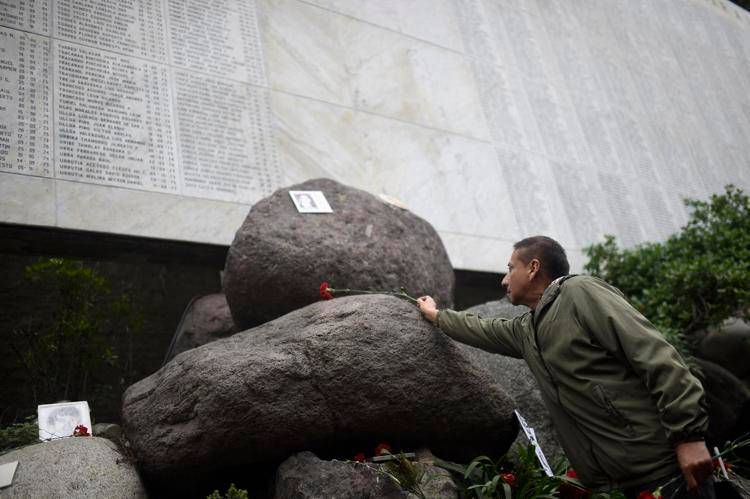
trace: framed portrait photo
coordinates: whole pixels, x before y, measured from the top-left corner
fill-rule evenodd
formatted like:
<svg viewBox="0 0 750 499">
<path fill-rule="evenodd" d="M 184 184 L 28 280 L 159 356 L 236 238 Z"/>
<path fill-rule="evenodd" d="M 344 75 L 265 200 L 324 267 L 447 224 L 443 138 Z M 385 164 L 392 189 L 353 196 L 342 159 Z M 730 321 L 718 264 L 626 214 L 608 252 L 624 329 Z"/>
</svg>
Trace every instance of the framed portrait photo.
<svg viewBox="0 0 750 499">
<path fill-rule="evenodd" d="M 288 191 L 296 208 L 299 213 L 332 213 L 333 211 L 324 195 L 322 191 Z"/>
<path fill-rule="evenodd" d="M 65 437 L 72 436 L 77 425 L 84 425 L 92 435 L 93 434 L 88 403 L 84 401 L 67 402 L 52 404 L 38 405 L 38 414 L 39 440 L 48 440 Z"/>
</svg>

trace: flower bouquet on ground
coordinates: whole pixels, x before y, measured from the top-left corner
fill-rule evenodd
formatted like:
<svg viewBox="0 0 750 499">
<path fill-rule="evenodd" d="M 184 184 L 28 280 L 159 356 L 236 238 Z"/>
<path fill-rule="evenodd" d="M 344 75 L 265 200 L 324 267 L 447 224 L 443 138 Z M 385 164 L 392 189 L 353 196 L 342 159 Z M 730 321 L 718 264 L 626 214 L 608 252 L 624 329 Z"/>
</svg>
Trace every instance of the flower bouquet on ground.
<svg viewBox="0 0 750 499">
<path fill-rule="evenodd" d="M 549 498 L 578 499 L 625 499 L 621 491 L 596 492 L 586 488 L 578 479 L 577 475 L 573 469 L 567 469 L 566 463 L 562 461 L 554 465 L 554 476 L 548 476 L 538 463 L 534 446 L 530 444 L 524 447 L 518 447 L 515 462 L 511 462 L 507 455 L 494 462 L 489 456 L 479 456 L 466 466 L 437 459 L 435 464 L 457 475 L 464 488 L 462 497 L 478 499 L 526 499 Z"/>
<path fill-rule="evenodd" d="M 417 299 L 407 294 L 404 288 L 402 288 L 398 291 L 380 291 L 368 290 L 346 289 L 340 289 L 332 288 L 328 282 L 320 283 L 319 292 L 321 299 L 326 300 L 332 299 L 337 295 L 373 294 L 382 294 L 395 296 L 417 304 Z"/>
</svg>

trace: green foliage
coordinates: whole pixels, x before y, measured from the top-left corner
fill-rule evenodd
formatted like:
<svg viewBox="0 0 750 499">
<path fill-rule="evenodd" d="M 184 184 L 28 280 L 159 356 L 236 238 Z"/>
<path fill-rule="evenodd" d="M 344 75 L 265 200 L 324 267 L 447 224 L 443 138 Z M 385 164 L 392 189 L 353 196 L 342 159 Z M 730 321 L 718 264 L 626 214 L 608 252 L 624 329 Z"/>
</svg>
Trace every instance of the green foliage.
<svg viewBox="0 0 750 499">
<path fill-rule="evenodd" d="M 729 184 L 722 195 L 712 195 L 708 201 L 688 200 L 684 202 L 692 210 L 687 225 L 663 243 L 646 243 L 630 249 L 619 248 L 613 236 L 607 236 L 604 242 L 591 245 L 585 249 L 589 261 L 584 267 L 586 272 L 604 279 L 620 289 L 637 309 L 650 319 L 666 336 L 678 343 L 688 334 L 707 327 L 718 325 L 730 316 L 739 314 L 750 320 L 750 198 L 741 190 Z"/>
<path fill-rule="evenodd" d="M 243 489 L 239 489 L 232 483 L 225 494 L 223 496 L 218 490 L 214 490 L 206 499 L 248 499 L 248 494 L 247 490 Z"/>
<path fill-rule="evenodd" d="M 553 470 L 555 475 L 551 477 L 544 472 L 537 460 L 534 446 L 530 444 L 515 450 L 516 454 L 512 460 L 505 456 L 496 462 L 486 456 L 479 456 L 466 466 L 437 459 L 435 464 L 460 476 L 463 486 L 463 497 L 477 499 L 525 499 L 571 497 L 585 497 L 589 499 L 624 499 L 624 494 L 618 490 L 607 492 L 595 492 L 587 490 L 578 480 L 565 475 L 567 465 L 564 461 L 556 464 Z"/>
<path fill-rule="evenodd" d="M 23 422 L 16 423 L 0 429 L 0 452 L 4 452 L 12 449 L 39 442 L 39 433 L 37 421 L 34 416 L 30 416 Z"/>
<path fill-rule="evenodd" d="M 108 369 L 117 371 L 122 383 L 128 380 L 129 361 L 118 356 L 117 340 L 124 337 L 132 340 L 132 335 L 140 329 L 141 321 L 128 295 L 112 293 L 108 280 L 95 269 L 86 266 L 83 262 L 50 257 L 25 268 L 26 282 L 36 291 L 40 304 L 34 314 L 23 318 L 20 324 L 13 332 L 12 346 L 20 366 L 24 370 L 33 403 L 44 403 L 63 399 L 74 400 L 89 399 L 111 388 L 93 382 L 92 373 Z"/>
</svg>

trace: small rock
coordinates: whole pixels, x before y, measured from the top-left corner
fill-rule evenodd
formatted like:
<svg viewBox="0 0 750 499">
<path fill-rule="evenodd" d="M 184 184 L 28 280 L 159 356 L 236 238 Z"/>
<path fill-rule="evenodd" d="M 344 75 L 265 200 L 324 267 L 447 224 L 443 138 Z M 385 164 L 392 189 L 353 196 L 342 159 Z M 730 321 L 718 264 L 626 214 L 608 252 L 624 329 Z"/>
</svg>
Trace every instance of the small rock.
<svg viewBox="0 0 750 499">
<path fill-rule="evenodd" d="M 98 423 L 93 425 L 92 431 L 92 435 L 97 436 L 95 437 L 105 438 L 118 444 L 122 435 L 122 430 L 120 426 L 116 424 L 110 423 Z"/>
<path fill-rule="evenodd" d="M 234 324 L 225 296 L 222 292 L 196 298 L 189 303 L 178 326 L 165 358 L 164 363 L 168 362 L 175 356 L 180 353 L 205 344 L 220 338 L 226 337 L 238 331 Z"/>
</svg>

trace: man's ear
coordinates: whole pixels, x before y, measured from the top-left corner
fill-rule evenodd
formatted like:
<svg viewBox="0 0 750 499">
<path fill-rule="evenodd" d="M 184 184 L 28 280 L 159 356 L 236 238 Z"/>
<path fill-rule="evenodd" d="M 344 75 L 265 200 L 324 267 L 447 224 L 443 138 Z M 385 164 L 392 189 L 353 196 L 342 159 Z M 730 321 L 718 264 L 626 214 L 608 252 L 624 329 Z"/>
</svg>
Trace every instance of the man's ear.
<svg viewBox="0 0 750 499">
<path fill-rule="evenodd" d="M 528 266 L 529 276 L 530 280 L 533 280 L 540 271 L 541 269 L 541 263 L 538 259 L 534 258 L 529 262 Z"/>
</svg>

